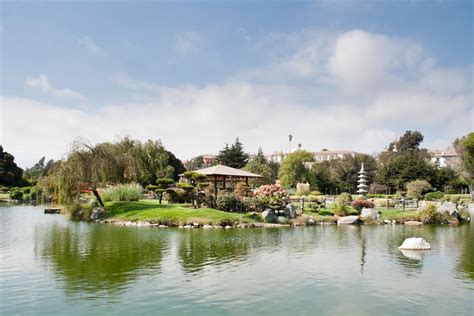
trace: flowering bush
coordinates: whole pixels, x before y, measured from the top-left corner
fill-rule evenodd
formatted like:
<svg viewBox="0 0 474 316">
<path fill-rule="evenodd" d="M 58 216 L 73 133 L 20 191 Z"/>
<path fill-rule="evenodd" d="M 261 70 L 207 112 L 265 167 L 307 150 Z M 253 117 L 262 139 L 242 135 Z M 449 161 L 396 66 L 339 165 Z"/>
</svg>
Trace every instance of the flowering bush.
<svg viewBox="0 0 474 316">
<path fill-rule="evenodd" d="M 363 199 L 357 199 L 352 202 L 351 205 L 354 209 L 360 213 L 363 208 L 374 208 L 374 203 L 371 201 Z"/>
<path fill-rule="evenodd" d="M 282 209 L 286 204 L 290 202 L 288 193 L 286 190 L 282 189 L 280 185 L 276 184 L 270 185 L 264 185 L 256 189 L 253 194 L 258 200 L 260 204 L 266 207 L 276 210 Z"/>
</svg>

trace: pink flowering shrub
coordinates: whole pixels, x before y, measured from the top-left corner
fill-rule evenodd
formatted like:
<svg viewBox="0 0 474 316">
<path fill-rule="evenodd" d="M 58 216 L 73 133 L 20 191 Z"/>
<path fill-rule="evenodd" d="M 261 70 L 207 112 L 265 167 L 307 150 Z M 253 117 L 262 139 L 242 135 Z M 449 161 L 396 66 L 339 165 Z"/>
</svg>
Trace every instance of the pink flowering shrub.
<svg viewBox="0 0 474 316">
<path fill-rule="evenodd" d="M 263 185 L 256 189 L 253 193 L 254 197 L 256 197 L 263 208 L 270 208 L 275 210 L 279 210 L 284 208 L 286 204 L 290 202 L 288 193 L 286 190 L 282 189 L 280 185 L 276 184 L 270 185 Z"/>
<path fill-rule="evenodd" d="M 374 203 L 371 201 L 363 199 L 359 199 L 352 201 L 351 205 L 356 211 L 360 213 L 363 208 L 374 208 Z"/>
</svg>

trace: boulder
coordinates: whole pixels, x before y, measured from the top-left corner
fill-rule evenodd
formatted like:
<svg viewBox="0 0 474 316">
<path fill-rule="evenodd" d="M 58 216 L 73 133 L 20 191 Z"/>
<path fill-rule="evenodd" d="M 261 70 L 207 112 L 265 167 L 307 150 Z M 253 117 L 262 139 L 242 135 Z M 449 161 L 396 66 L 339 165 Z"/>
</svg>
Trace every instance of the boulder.
<svg viewBox="0 0 474 316">
<path fill-rule="evenodd" d="M 90 219 L 94 221 L 97 220 L 104 218 L 106 213 L 105 208 L 99 207 L 101 208 L 94 208 L 90 217 Z"/>
<path fill-rule="evenodd" d="M 380 215 L 379 214 L 375 209 L 371 208 L 363 208 L 361 212 L 361 217 L 363 218 L 374 219 L 379 219 Z"/>
<path fill-rule="evenodd" d="M 285 206 L 284 213 L 285 217 L 290 218 L 292 218 L 291 219 L 296 217 L 296 208 L 290 204 L 289 204 Z"/>
<path fill-rule="evenodd" d="M 284 216 L 278 216 L 277 218 L 277 222 L 281 224 L 286 224 L 287 222 L 287 218 Z"/>
<path fill-rule="evenodd" d="M 309 218 L 307 221 L 307 224 L 310 225 L 314 225 L 315 224 L 315 220 L 313 218 Z"/>
<path fill-rule="evenodd" d="M 407 238 L 399 248 L 398 246 L 399 249 L 406 250 L 427 250 L 432 249 L 430 245 L 427 241 L 422 238 L 413 237 L 411 238 Z"/>
<path fill-rule="evenodd" d="M 455 203 L 448 201 L 444 201 L 437 209 L 438 213 L 443 213 L 447 212 L 451 214 L 451 212 L 456 211 L 457 209 L 457 207 Z"/>
<path fill-rule="evenodd" d="M 264 221 L 264 222 L 269 223 L 274 223 L 277 221 L 277 217 L 275 213 L 272 209 L 267 208 L 261 214 Z"/>
<path fill-rule="evenodd" d="M 233 226 L 227 225 L 223 228 L 227 229 L 231 229 L 232 227 Z"/>
<path fill-rule="evenodd" d="M 201 227 L 204 229 L 211 229 L 214 227 L 211 225 L 206 225 L 208 224 L 204 225 Z"/>
<path fill-rule="evenodd" d="M 360 216 L 345 216 L 343 217 L 339 217 L 337 220 L 337 224 L 340 225 L 344 225 L 359 224 L 361 221 L 359 217 Z"/>
</svg>

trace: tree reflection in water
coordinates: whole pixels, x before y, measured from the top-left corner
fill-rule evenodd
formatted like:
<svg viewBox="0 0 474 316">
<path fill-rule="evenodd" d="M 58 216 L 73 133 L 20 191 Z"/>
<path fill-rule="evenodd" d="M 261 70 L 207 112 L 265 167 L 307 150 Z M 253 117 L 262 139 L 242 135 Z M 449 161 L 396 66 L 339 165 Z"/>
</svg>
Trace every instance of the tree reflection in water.
<svg viewBox="0 0 474 316">
<path fill-rule="evenodd" d="M 87 225 L 54 226 L 46 231 L 36 231 L 35 238 L 35 253 L 50 262 L 56 278 L 63 281 L 66 293 L 71 294 L 92 293 L 104 291 L 110 294 L 118 294 L 124 290 L 130 282 L 142 275 L 154 273 L 158 270 L 164 253 L 167 247 L 166 235 L 154 229 L 133 229 L 122 227 L 114 227 L 103 225 Z"/>
</svg>

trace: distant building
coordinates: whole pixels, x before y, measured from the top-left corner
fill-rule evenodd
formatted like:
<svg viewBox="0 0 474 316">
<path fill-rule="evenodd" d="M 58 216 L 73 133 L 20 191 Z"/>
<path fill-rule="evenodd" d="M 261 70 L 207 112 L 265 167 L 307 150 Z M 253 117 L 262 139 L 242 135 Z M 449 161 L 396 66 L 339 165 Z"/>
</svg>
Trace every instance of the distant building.
<svg viewBox="0 0 474 316">
<path fill-rule="evenodd" d="M 211 166 L 215 164 L 216 164 L 216 156 L 211 154 L 203 154 L 202 156 L 204 165 L 207 166 Z"/>
<path fill-rule="evenodd" d="M 321 151 L 310 152 L 314 155 L 315 162 L 329 161 L 336 159 L 340 159 L 347 155 L 354 157 L 360 153 L 356 153 L 358 152 L 347 150 L 325 150 Z M 276 152 L 269 154 L 264 155 L 268 159 L 266 160 L 280 163 L 289 153 L 282 151 Z"/>
<path fill-rule="evenodd" d="M 428 150 L 428 154 L 430 155 L 430 160 L 432 163 L 441 167 L 449 167 L 455 169 L 459 168 L 460 162 L 460 157 L 456 151 L 452 148 L 449 148 L 445 150 Z"/>
<path fill-rule="evenodd" d="M 333 151 L 329 150 L 326 150 L 322 151 L 312 152 L 314 156 L 314 160 L 318 162 L 325 161 L 333 160 L 336 159 L 340 159 L 347 155 L 354 157 L 360 153 L 354 152 L 356 151 L 343 150 L 339 150 Z"/>
</svg>

